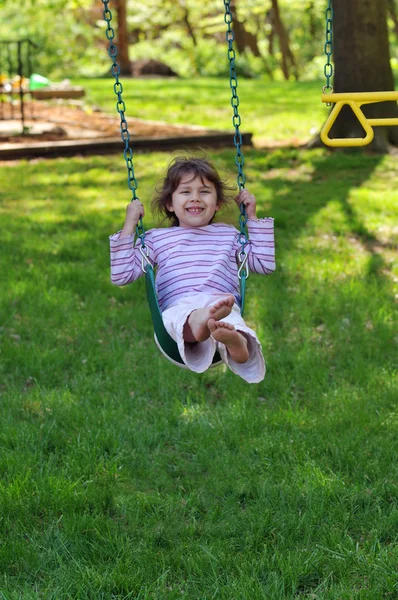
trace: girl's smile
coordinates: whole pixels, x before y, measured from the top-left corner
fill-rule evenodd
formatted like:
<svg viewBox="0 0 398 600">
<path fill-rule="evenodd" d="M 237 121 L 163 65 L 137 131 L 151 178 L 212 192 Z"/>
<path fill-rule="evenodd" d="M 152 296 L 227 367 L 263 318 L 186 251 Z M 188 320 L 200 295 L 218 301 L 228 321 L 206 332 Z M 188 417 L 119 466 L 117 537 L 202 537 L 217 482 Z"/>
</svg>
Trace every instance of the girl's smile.
<svg viewBox="0 0 398 600">
<path fill-rule="evenodd" d="M 172 194 L 172 200 L 167 206 L 168 210 L 174 212 L 179 221 L 179 226 L 184 227 L 201 227 L 209 224 L 219 207 L 216 189 L 213 183 L 192 173 L 189 173 L 183 176 L 178 186 Z"/>
</svg>

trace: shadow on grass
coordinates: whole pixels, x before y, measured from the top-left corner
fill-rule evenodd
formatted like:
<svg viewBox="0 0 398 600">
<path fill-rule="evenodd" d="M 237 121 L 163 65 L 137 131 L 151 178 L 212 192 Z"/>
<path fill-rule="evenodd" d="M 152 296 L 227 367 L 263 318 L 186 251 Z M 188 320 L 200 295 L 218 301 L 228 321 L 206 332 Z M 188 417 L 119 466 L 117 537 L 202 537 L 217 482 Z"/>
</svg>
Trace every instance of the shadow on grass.
<svg viewBox="0 0 398 600">
<path fill-rule="evenodd" d="M 295 255 L 300 252 L 301 237 L 318 234 L 314 220 L 332 201 L 340 205 L 344 214 L 343 235 L 338 222 L 329 224 L 330 250 L 318 257 L 324 261 L 333 260 L 333 235 L 354 236 L 370 255 L 368 266 L 369 287 L 365 287 L 366 293 L 392 294 L 391 284 L 385 274 L 386 264 L 377 249 L 381 243 L 365 226 L 349 201 L 350 191 L 366 182 L 380 163 L 380 156 L 365 156 L 357 154 L 327 154 L 323 152 L 301 153 L 296 150 L 284 150 L 271 153 L 248 150 L 246 154 L 247 186 L 257 194 L 260 215 L 273 215 L 276 224 L 277 272 L 268 278 L 252 277 L 249 286 L 249 310 L 265 340 L 265 352 L 271 375 L 257 389 L 275 389 L 275 399 L 287 389 L 287 395 L 304 386 L 305 377 L 297 371 L 314 370 L 313 365 L 322 360 L 326 363 L 318 374 L 324 386 L 340 374 L 330 372 L 332 346 L 344 356 L 374 346 L 374 323 L 363 323 L 371 304 L 352 283 L 352 277 L 342 273 L 338 283 L 319 280 L 317 274 L 311 283 L 304 259 L 298 259 L 294 270 Z M 99 194 L 117 193 L 126 198 L 117 159 L 94 158 L 89 160 L 59 161 L 52 163 L 53 173 L 34 168 L 29 183 L 29 169 L 25 170 L 28 187 L 34 181 L 46 186 L 43 202 L 49 197 L 58 199 L 48 210 L 38 207 L 39 221 L 33 211 L 22 224 L 17 213 L 10 229 L 15 234 L 4 241 L 16 269 L 8 274 L 11 280 L 20 279 L 20 286 L 14 301 L 14 313 L 24 312 L 27 306 L 37 329 L 40 317 L 45 315 L 52 326 L 80 332 L 77 339 L 89 339 L 94 326 L 98 338 L 117 336 L 128 327 L 144 340 L 151 355 L 153 346 L 150 319 L 146 307 L 143 281 L 120 291 L 109 284 L 109 252 L 107 238 L 114 228 L 112 224 L 121 221 L 124 211 L 106 204 L 103 210 L 96 205 Z M 348 345 L 348 331 L 344 337 L 336 325 L 343 319 L 350 320 L 352 314 L 363 328 L 361 335 L 356 328 L 349 335 L 356 345 Z M 141 155 L 144 170 L 140 183 L 142 190 L 155 184 L 150 156 Z M 215 153 L 216 166 L 226 171 L 231 165 L 231 151 Z M 386 324 L 376 326 L 382 329 L 381 340 L 390 339 L 393 333 Z M 41 342 L 52 344 L 56 336 L 53 330 Z M 377 359 L 369 357 L 373 367 L 383 363 L 383 352 Z M 178 371 L 180 379 L 188 380 L 195 375 Z M 110 301 L 114 302 L 111 320 L 106 314 Z M 57 174 L 70 188 L 54 183 Z M 26 232 L 15 246 L 16 232 Z M 326 333 L 322 335 L 322 326 L 328 331 L 328 345 L 324 347 Z M 172 380 L 177 376 L 177 370 L 169 366 Z M 159 154 L 157 160 L 166 164 L 165 155 Z M 63 316 L 62 301 L 68 306 L 68 312 Z M 223 384 L 211 376 L 211 381 L 218 387 Z M 237 387 L 243 391 L 246 385 L 238 380 Z M 96 307 L 94 313 L 90 313 L 90 306 Z M 367 377 L 368 368 L 360 381 Z M 135 345 L 131 338 L 129 348 Z"/>
<path fill-rule="evenodd" d="M 366 226 L 350 201 L 351 190 L 365 185 L 381 162 L 380 156 L 349 154 L 315 155 L 305 169 L 307 155 L 288 151 L 266 155 L 245 153 L 252 183 L 258 189 L 258 178 L 264 181 L 259 194 L 264 191 L 266 210 L 260 213 L 275 217 L 277 272 L 269 278 L 252 278 L 247 297 L 259 296 L 253 301 L 253 316 L 256 322 L 264 325 L 270 375 L 259 387 L 278 400 L 284 396 L 296 402 L 347 383 L 364 389 L 389 364 L 393 355 L 394 331 L 392 320 L 385 319 L 386 303 L 393 301 L 393 288 L 389 267 L 379 249 L 394 248 L 393 244 L 383 243 Z M 338 219 L 331 213 L 329 222 L 319 223 L 319 216 L 330 204 L 338 205 Z M 350 263 L 353 256 L 366 262 L 366 267 L 358 274 Z M 347 239 L 352 247 L 351 256 L 344 256 Z M 312 264 L 314 257 L 318 259 L 319 269 Z M 339 265 L 335 260 L 340 255 Z M 314 240 L 309 246 L 308 239 Z"/>
</svg>

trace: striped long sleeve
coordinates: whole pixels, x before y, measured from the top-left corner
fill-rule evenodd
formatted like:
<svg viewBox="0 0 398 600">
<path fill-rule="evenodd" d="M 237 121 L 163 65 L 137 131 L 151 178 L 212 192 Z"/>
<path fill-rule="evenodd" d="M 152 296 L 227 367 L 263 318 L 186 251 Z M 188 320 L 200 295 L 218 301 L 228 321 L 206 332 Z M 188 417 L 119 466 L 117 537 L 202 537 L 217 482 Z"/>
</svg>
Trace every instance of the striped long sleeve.
<svg viewBox="0 0 398 600">
<path fill-rule="evenodd" d="M 260 274 L 268 274 L 275 271 L 275 252 L 274 229 L 274 218 L 264 218 L 257 220 L 249 219 L 247 223 L 249 238 L 249 247 L 248 264 L 250 271 Z"/>
<path fill-rule="evenodd" d="M 157 270 L 156 285 L 160 309 L 164 310 L 180 298 L 201 293 L 218 295 L 233 294 L 239 305 L 240 297 L 236 256 L 240 248 L 238 230 L 234 227 L 221 223 L 214 223 L 206 226 L 195 228 L 175 227 L 150 230 L 146 232 L 145 242 L 149 251 L 149 257 Z M 132 282 L 142 276 L 140 246 L 139 240 L 134 246 L 133 235 L 120 239 L 120 233 L 110 236 L 111 260 L 111 281 L 119 287 Z M 257 273 L 266 274 L 275 270 L 273 218 L 256 220 L 248 220 L 250 242 L 248 248 L 248 258 L 250 270 Z"/>
<path fill-rule="evenodd" d="M 111 280 L 115 285 L 122 286 L 137 280 L 143 273 L 141 266 L 140 239 L 134 246 L 134 236 L 132 235 L 120 238 L 120 232 L 110 236 L 111 274 Z M 149 251 L 149 258 L 153 259 L 153 254 L 152 247 L 149 240 L 145 240 Z"/>
</svg>

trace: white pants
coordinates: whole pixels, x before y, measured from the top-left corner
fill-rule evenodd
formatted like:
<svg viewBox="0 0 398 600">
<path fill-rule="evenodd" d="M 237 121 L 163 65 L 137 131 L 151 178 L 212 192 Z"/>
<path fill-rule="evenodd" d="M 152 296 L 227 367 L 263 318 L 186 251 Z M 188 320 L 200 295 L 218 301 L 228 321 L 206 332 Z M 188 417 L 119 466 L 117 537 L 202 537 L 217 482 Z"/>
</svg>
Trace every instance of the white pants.
<svg viewBox="0 0 398 600">
<path fill-rule="evenodd" d="M 263 380 L 266 370 L 261 345 L 254 331 L 248 327 L 241 316 L 239 307 L 235 303 L 230 314 L 221 320 L 232 324 L 236 330 L 243 334 L 248 341 L 249 359 L 244 363 L 237 363 L 232 359 L 223 343 L 216 341 L 211 335 L 207 340 L 193 344 L 184 342 L 183 333 L 184 326 L 190 314 L 197 309 L 212 306 L 226 295 L 197 294 L 196 296 L 189 296 L 180 300 L 165 310 L 162 314 L 165 327 L 172 338 L 176 341 L 181 357 L 190 370 L 200 373 L 205 371 L 211 366 L 214 355 L 217 349 L 223 362 L 235 373 L 249 383 L 257 383 Z"/>
</svg>

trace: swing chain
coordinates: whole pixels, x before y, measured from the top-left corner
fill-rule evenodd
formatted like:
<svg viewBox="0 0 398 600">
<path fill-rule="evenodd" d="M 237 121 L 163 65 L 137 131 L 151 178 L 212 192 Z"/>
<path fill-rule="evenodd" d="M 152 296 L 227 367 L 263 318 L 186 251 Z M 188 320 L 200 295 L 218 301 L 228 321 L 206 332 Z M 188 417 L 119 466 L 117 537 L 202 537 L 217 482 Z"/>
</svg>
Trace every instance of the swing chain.
<svg viewBox="0 0 398 600">
<path fill-rule="evenodd" d="M 115 36 L 115 32 L 111 24 L 112 18 L 112 14 L 109 8 L 109 0 L 101 0 L 104 6 L 103 17 L 107 25 L 106 36 L 109 42 L 108 53 L 112 61 L 111 72 L 115 79 L 114 87 L 114 91 L 117 97 L 116 108 L 120 117 L 120 124 L 121 138 L 125 146 L 123 154 L 125 159 L 128 176 L 128 187 L 132 193 L 132 197 L 131 201 L 138 200 L 136 193 L 138 185 L 134 172 L 133 157 L 133 152 L 129 145 L 130 139 L 127 122 L 125 115 L 126 107 L 122 96 L 123 90 L 123 86 L 119 79 L 120 71 L 120 67 L 116 61 L 118 53 L 117 48 L 113 41 Z M 145 231 L 141 217 L 136 228 L 136 235 L 141 241 L 141 249 L 146 248 L 145 243 Z"/>
<path fill-rule="evenodd" d="M 235 66 L 235 60 L 236 54 L 233 47 L 233 43 L 235 36 L 232 26 L 231 0 L 224 0 L 224 5 L 225 9 L 224 20 L 227 25 L 226 40 L 228 43 L 228 56 L 230 67 L 230 85 L 232 93 L 231 101 L 231 105 L 233 109 L 233 117 L 232 122 L 235 128 L 234 143 L 237 150 L 235 157 L 235 163 L 238 168 L 238 173 L 237 180 L 239 191 L 245 186 L 245 176 L 243 172 L 244 156 L 241 150 L 242 140 L 242 136 L 240 132 L 241 118 L 238 111 L 239 104 L 239 100 L 237 92 L 238 81 Z M 244 204 L 240 203 L 240 210 L 239 221 L 240 231 L 238 241 L 242 245 L 238 257 L 240 264 L 238 272 L 239 280 L 244 274 L 247 279 L 249 272 L 247 265 L 247 254 L 245 248 L 249 241 L 247 234 L 246 225 L 248 220 Z"/>
<path fill-rule="evenodd" d="M 225 9 L 224 20 L 227 25 L 226 40 L 228 43 L 228 57 L 230 65 L 230 85 L 232 93 L 231 102 L 233 110 L 233 117 L 232 122 L 235 128 L 234 143 L 238 152 L 235 157 L 235 163 L 238 168 L 238 175 L 237 180 L 239 191 L 244 187 L 245 181 L 245 176 L 243 172 L 244 158 L 242 151 L 241 153 L 242 137 L 240 132 L 241 118 L 238 111 L 239 101 L 237 90 L 238 82 L 235 67 L 235 51 L 233 47 L 233 43 L 235 36 L 232 26 L 232 15 L 230 5 L 230 0 L 224 0 L 224 5 Z"/>
<path fill-rule="evenodd" d="M 330 82 L 333 75 L 333 66 L 331 61 L 331 57 L 333 53 L 333 17 L 334 15 L 332 5 L 332 0 L 328 0 L 328 4 L 327 8 L 325 12 L 326 18 L 326 39 L 324 47 L 324 51 L 326 56 L 326 62 L 324 66 L 324 74 L 326 78 L 326 84 L 323 88 L 323 94 L 333 93 L 333 87 Z M 326 104 L 330 106 L 331 102 Z"/>
</svg>

